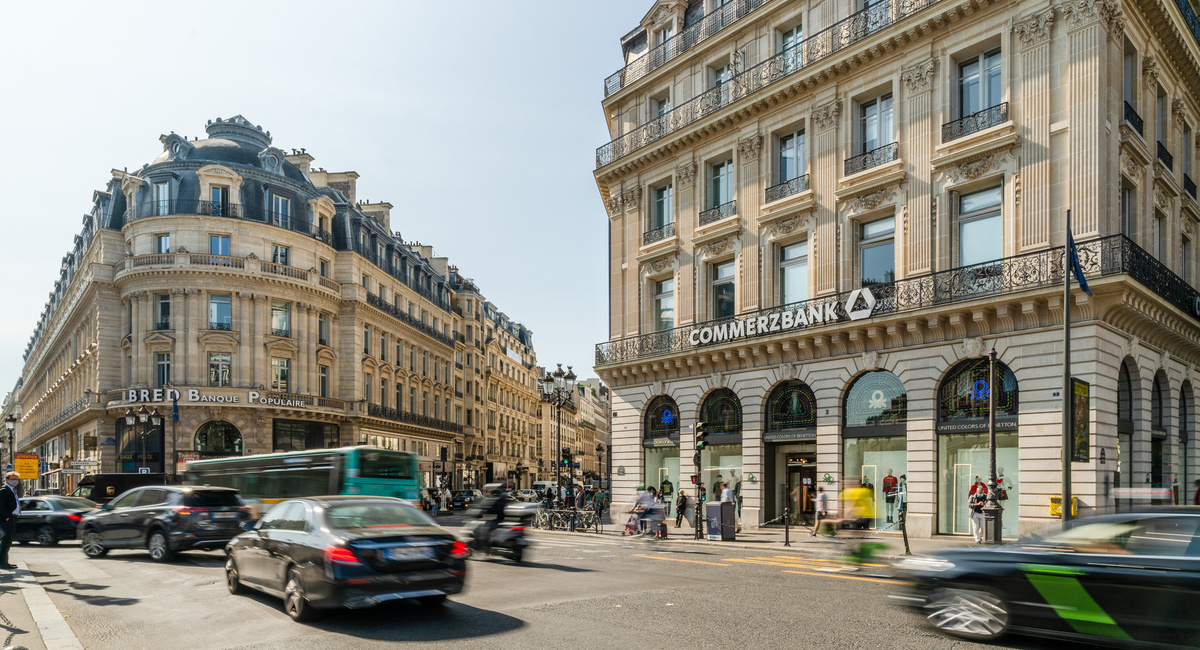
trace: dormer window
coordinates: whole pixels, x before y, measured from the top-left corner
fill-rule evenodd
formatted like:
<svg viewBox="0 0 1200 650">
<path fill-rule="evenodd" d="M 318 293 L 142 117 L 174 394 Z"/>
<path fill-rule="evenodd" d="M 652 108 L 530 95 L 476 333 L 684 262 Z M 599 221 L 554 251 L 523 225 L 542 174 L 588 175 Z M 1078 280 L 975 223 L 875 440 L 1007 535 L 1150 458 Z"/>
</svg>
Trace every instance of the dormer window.
<svg viewBox="0 0 1200 650">
<path fill-rule="evenodd" d="M 169 214 L 169 204 L 170 196 L 169 183 L 165 182 L 159 182 L 154 184 L 153 188 L 154 212 L 155 215 L 165 215 Z"/>
<path fill-rule="evenodd" d="M 272 205 L 273 213 L 273 223 L 278 226 L 290 229 L 290 199 L 286 197 L 276 195 L 272 195 L 273 201 Z"/>
</svg>

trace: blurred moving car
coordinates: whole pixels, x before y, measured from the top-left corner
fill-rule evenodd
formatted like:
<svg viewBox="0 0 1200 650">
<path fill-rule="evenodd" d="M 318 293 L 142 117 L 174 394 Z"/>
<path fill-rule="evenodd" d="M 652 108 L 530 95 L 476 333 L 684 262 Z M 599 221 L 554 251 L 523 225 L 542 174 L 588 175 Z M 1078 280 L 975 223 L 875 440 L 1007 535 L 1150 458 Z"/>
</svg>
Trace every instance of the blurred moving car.
<svg viewBox="0 0 1200 650">
<path fill-rule="evenodd" d="M 78 524 L 82 521 L 83 517 L 97 508 L 98 504 L 87 499 L 57 496 L 24 497 L 20 501 L 21 514 L 17 517 L 14 540 L 22 544 L 27 544 L 35 541 L 43 546 L 53 546 L 63 539 L 75 539 Z"/>
<path fill-rule="evenodd" d="M 146 548 L 154 561 L 164 562 L 172 560 L 177 552 L 194 549 L 207 550 L 224 547 L 228 541 L 241 532 L 243 523 L 251 519 L 250 508 L 244 504 L 234 489 L 220 487 L 148 486 L 133 489 L 86 515 L 78 525 L 77 536 L 82 542 L 82 551 L 90 558 L 104 557 L 111 549 L 130 548 Z"/>
<path fill-rule="evenodd" d="M 245 586 L 283 599 L 285 612 L 296 621 L 312 619 L 321 609 L 370 607 L 385 601 L 409 598 L 429 607 L 443 604 L 447 595 L 461 593 L 466 575 L 468 548 L 419 509 L 399 499 L 380 497 L 327 496 L 289 500 L 276 506 L 246 532 L 236 536 L 226 547 L 226 580 L 230 593 L 239 594 Z"/>
<path fill-rule="evenodd" d="M 1200 508 L 1174 508 L 1147 512 L 1115 514 L 1084 518 L 999 547 L 945 550 L 933 555 L 907 558 L 896 563 L 899 576 L 909 582 L 908 591 L 891 596 L 920 610 L 934 626 L 951 635 L 974 640 L 994 640 L 1009 631 L 1113 645 L 1159 644 L 1163 647 L 1200 647 L 1200 616 L 1196 616 L 1196 603 L 1200 602 Z"/>
<path fill-rule="evenodd" d="M 524 502 L 532 502 L 541 501 L 538 493 L 531 489 L 521 489 L 513 491 L 512 495 L 516 500 Z"/>
</svg>

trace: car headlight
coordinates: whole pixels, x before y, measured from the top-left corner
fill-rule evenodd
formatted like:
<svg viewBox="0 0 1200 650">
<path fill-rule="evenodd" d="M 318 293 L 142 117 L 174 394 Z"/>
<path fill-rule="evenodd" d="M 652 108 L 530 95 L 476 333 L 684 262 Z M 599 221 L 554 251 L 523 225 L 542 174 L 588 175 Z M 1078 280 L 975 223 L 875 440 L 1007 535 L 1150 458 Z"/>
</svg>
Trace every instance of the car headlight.
<svg viewBox="0 0 1200 650">
<path fill-rule="evenodd" d="M 894 564 L 894 568 L 898 570 L 904 571 L 928 573 L 931 572 L 941 572 L 949 570 L 955 567 L 954 563 L 941 558 L 924 556 L 915 556 L 901 559 Z"/>
</svg>

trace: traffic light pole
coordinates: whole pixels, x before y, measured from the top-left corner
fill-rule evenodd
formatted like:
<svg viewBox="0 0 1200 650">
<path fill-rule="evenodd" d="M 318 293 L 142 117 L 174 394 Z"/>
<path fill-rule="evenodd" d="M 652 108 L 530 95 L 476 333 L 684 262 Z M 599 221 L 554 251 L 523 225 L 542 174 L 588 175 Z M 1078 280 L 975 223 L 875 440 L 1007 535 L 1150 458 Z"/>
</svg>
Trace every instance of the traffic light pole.
<svg viewBox="0 0 1200 650">
<path fill-rule="evenodd" d="M 694 533 L 694 540 L 703 540 L 703 506 L 706 495 L 702 477 L 702 451 L 706 445 L 705 439 L 707 436 L 706 423 L 701 422 L 693 424 L 695 452 L 693 458 L 697 477 L 696 500 L 694 519 L 695 528 Z"/>
</svg>

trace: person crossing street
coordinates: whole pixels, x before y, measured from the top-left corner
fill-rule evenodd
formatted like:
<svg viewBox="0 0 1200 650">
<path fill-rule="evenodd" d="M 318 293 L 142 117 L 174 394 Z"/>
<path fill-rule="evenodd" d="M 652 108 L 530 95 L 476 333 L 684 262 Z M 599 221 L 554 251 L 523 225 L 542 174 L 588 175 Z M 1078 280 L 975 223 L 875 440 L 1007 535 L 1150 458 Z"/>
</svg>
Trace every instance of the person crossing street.
<svg viewBox="0 0 1200 650">
<path fill-rule="evenodd" d="M 21 514 L 19 498 L 17 491 L 20 481 L 19 473 L 9 471 L 5 476 L 5 485 L 0 490 L 0 530 L 4 536 L 0 542 L 0 568 L 12 570 L 18 568 L 9 562 L 9 554 L 15 532 L 17 516 Z"/>
</svg>

